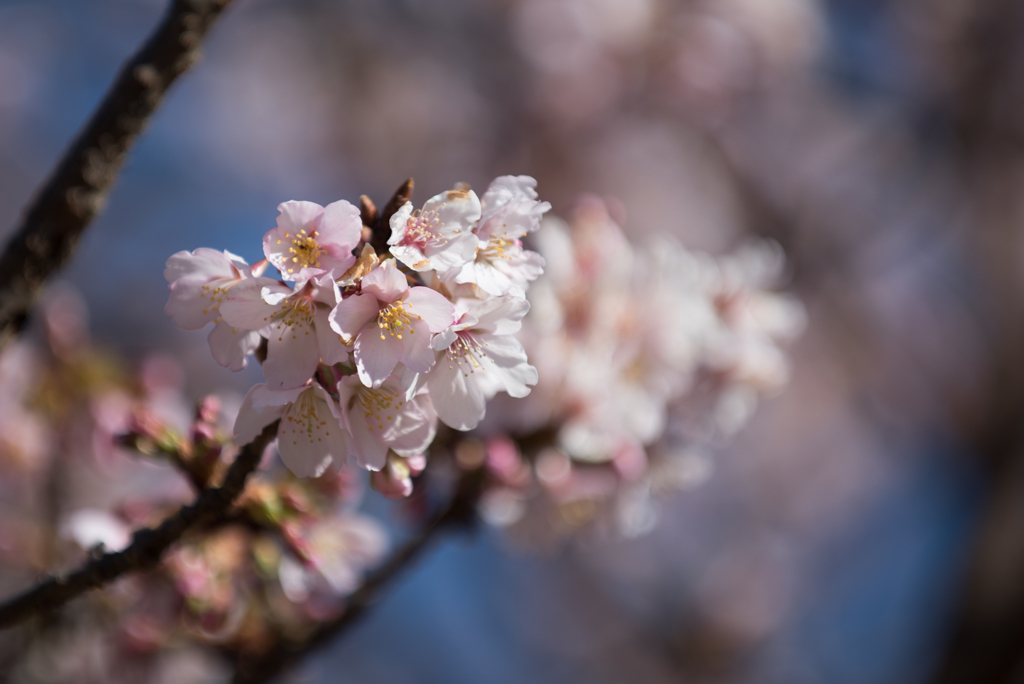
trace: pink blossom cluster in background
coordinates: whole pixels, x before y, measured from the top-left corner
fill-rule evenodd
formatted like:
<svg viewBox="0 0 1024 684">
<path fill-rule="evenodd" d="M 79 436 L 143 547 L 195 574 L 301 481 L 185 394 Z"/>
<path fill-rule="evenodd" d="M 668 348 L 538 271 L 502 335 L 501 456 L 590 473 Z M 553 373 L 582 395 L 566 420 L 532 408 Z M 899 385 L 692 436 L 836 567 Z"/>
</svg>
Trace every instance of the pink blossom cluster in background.
<svg viewBox="0 0 1024 684">
<path fill-rule="evenodd" d="M 782 347 L 804 330 L 805 310 L 795 298 L 769 290 L 780 279 L 785 262 L 777 245 L 754 241 L 721 258 L 688 251 L 672 237 L 662 235 L 637 248 L 626 239 L 605 202 L 595 196 L 580 200 L 569 222 L 547 217 L 535 242 L 548 267 L 529 292 L 531 311 L 519 333 L 541 380 L 525 400 L 504 402 L 489 415 L 484 427 L 507 435 L 551 433 L 551 443 L 541 449 L 530 468 L 511 455 L 491 455 L 501 482 L 482 502 L 486 517 L 504 525 L 522 521 L 534 537 L 542 532 L 566 533 L 594 521 L 606 531 L 629 534 L 646 532 L 656 520 L 651 495 L 702 482 L 709 473 L 711 453 L 748 422 L 760 396 L 776 393 L 789 381 L 789 364 Z"/>
</svg>

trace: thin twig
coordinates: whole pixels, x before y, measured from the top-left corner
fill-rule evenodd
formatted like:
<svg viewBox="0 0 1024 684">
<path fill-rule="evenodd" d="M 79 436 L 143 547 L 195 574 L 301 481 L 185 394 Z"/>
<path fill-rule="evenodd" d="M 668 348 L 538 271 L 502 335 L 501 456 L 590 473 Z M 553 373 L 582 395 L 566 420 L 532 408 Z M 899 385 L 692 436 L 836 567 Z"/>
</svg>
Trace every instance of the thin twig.
<svg viewBox="0 0 1024 684">
<path fill-rule="evenodd" d="M 485 479 L 484 470 L 464 472 L 447 506 L 390 557 L 386 563 L 368 575 L 362 585 L 347 599 L 345 611 L 337 618 L 318 627 L 305 639 L 295 642 L 282 641 L 269 652 L 254 660 L 239 659 L 233 680 L 234 684 L 261 684 L 270 680 L 313 652 L 331 643 L 357 622 L 396 578 L 411 565 L 440 533 L 449 528 L 470 525 L 475 519 L 475 512 Z"/>
<path fill-rule="evenodd" d="M 217 17 L 232 0 L 173 0 L 165 17 L 140 50 L 126 64 L 91 119 L 67 151 L 25 212 L 25 217 L 0 258 L 0 349 L 21 330 L 46 279 L 68 261 L 86 227 L 101 209 L 133 143 L 175 79 L 198 61 L 201 41 Z"/>
<path fill-rule="evenodd" d="M 228 470 L 220 487 L 206 489 L 199 495 L 194 503 L 184 507 L 155 528 L 147 528 L 135 532 L 130 545 L 122 551 L 105 554 L 88 562 L 77 570 L 66 576 L 52 577 L 0 606 L 0 629 L 11 627 L 39 613 L 54 609 L 89 590 L 105 585 L 125 574 L 142 570 L 155 566 L 165 551 L 191 529 L 209 524 L 228 514 L 233 504 L 243 490 L 248 477 L 257 467 L 266 446 L 276 435 L 278 425 L 276 421 L 263 430 L 262 434 L 243 448 Z"/>
</svg>

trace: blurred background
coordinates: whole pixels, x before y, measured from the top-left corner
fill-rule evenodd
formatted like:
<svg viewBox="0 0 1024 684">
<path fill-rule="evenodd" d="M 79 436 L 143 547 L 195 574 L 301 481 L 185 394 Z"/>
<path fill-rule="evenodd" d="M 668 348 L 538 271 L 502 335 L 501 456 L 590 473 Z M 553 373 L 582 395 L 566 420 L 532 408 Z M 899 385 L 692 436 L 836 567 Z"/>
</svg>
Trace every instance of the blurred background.
<svg viewBox="0 0 1024 684">
<path fill-rule="evenodd" d="M 157 350 L 179 360 L 188 398 L 227 388 L 242 393 L 261 377 L 256 367 L 234 375 L 211 361 L 204 335 L 179 331 L 164 315 L 163 263 L 172 252 L 203 246 L 234 251 L 252 262 L 281 201 L 372 197 L 382 204 L 407 176 L 414 176 L 419 201 L 464 180 L 480 191 L 497 174 L 530 174 L 555 214 L 566 215 L 580 192 L 606 196 L 632 238 L 668 230 L 689 248 L 723 254 L 753 235 L 778 240 L 789 257 L 787 288 L 807 305 L 809 328 L 792 349 L 793 380 L 716 459 L 708 481 L 665 502 L 657 529 L 639 539 L 582 539 L 544 550 L 522 548 L 494 529 L 441 543 L 343 642 L 303 664 L 297 682 L 658 682 L 824 684 L 1023 681 L 1024 671 L 1024 245 L 1018 225 L 1024 225 L 1024 5 L 1013 0 L 375 0 L 236 0 L 207 40 L 203 64 L 177 84 L 135 149 L 108 203 L 63 278 L 85 298 L 92 338 L 133 360 Z M 164 0 L 0 0 L 0 228 L 12 231 L 23 208 L 131 53 L 164 12 Z M 216 681 L 218 663 L 182 662 L 168 681 Z"/>
</svg>

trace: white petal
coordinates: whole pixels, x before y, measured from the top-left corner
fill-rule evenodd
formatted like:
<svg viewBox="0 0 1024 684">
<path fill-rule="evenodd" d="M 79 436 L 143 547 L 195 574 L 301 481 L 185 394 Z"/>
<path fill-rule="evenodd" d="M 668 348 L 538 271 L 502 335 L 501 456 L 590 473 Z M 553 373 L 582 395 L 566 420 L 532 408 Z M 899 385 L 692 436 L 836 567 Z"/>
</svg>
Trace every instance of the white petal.
<svg viewBox="0 0 1024 684">
<path fill-rule="evenodd" d="M 275 323 L 270 329 L 268 337 L 268 355 L 262 366 L 269 388 L 276 390 L 290 389 L 301 386 L 311 379 L 320 359 L 319 348 L 314 330 L 306 322 L 299 322 L 289 327 L 281 323 Z"/>
<path fill-rule="evenodd" d="M 360 412 L 358 404 L 347 414 L 349 422 L 349 430 L 352 439 L 350 447 L 360 466 L 373 471 L 381 470 L 385 465 L 388 448 L 381 439 L 383 435 L 383 431 L 377 431 L 376 435 L 372 433 L 365 417 Z"/>
<path fill-rule="evenodd" d="M 328 366 L 337 363 L 342 363 L 348 359 L 348 349 L 344 344 L 339 334 L 332 329 L 329 319 L 330 311 L 327 307 L 318 306 L 315 316 L 314 323 L 321 361 Z"/>
<path fill-rule="evenodd" d="M 446 272 L 455 269 L 460 269 L 466 264 L 474 260 L 479 242 L 478 238 L 472 232 L 463 232 L 450 238 L 442 245 L 438 247 L 429 244 L 425 252 L 429 261 L 430 267 L 439 272 Z M 426 269 L 413 266 L 417 270 L 426 270 Z"/>
<path fill-rule="evenodd" d="M 521 328 L 521 320 L 528 312 L 531 306 L 525 298 L 509 296 L 487 300 L 471 311 L 478 319 L 478 323 L 474 328 L 486 331 L 495 335 L 508 335 L 518 332 Z"/>
<path fill-rule="evenodd" d="M 385 433 L 385 442 L 398 454 L 405 457 L 422 454 L 433 441 L 437 430 L 437 415 L 428 395 L 421 395 L 413 400 L 405 403 Z"/>
<path fill-rule="evenodd" d="M 435 212 L 437 217 L 442 225 L 440 229 L 441 234 L 447 237 L 470 232 L 481 217 L 481 207 L 479 198 L 474 191 L 449 190 L 436 195 L 426 202 L 423 208 L 423 213 Z"/>
<path fill-rule="evenodd" d="M 165 315 L 171 318 L 178 327 L 187 330 L 199 330 L 218 316 L 217 307 L 207 295 L 207 281 L 190 278 L 182 278 L 170 284 L 170 294 L 168 302 L 165 308 Z"/>
<path fill-rule="evenodd" d="M 419 272 L 429 271 L 435 268 L 434 263 L 421 251 L 416 247 L 412 245 L 394 245 L 389 248 L 390 253 L 398 260 L 408 267 Z"/>
<path fill-rule="evenodd" d="M 485 400 L 474 378 L 460 366 L 450 361 L 445 356 L 441 358 L 427 377 L 427 385 L 433 405 L 441 421 L 453 428 L 460 430 L 469 430 L 475 427 L 483 417 L 485 412 Z"/>
<path fill-rule="evenodd" d="M 186 251 L 177 252 L 167 260 L 164 273 L 166 280 L 171 283 L 182 278 L 195 278 L 203 280 L 218 279 L 233 279 L 238 277 L 233 268 L 230 260 L 224 253 L 208 248 L 199 248 L 190 253 Z"/>
<path fill-rule="evenodd" d="M 411 330 L 402 336 L 403 352 L 401 360 L 404 365 L 415 372 L 425 373 L 434 365 L 435 357 L 435 352 L 430 345 L 430 332 L 425 323 L 418 319 L 412 319 L 409 326 Z"/>
<path fill-rule="evenodd" d="M 354 352 L 359 378 L 367 387 L 379 387 L 384 382 L 394 369 L 404 352 L 404 347 L 401 340 L 381 333 L 379 329 L 367 326 L 358 336 L 355 343 Z"/>
<path fill-rule="evenodd" d="M 404 205 L 397 210 L 392 216 L 389 223 L 392 231 L 392 234 L 388 241 L 388 245 L 396 245 L 401 241 L 405 234 L 408 221 L 411 216 L 414 209 L 412 203 L 407 201 Z"/>
<path fill-rule="evenodd" d="M 455 327 L 454 325 L 442 331 L 434 336 L 431 341 L 431 348 L 437 351 L 441 351 L 447 349 L 457 338 Z"/>
<path fill-rule="evenodd" d="M 509 277 L 494 267 L 490 261 L 478 259 L 470 262 L 463 266 L 454 278 L 455 282 L 464 284 L 469 283 L 475 284 L 492 296 L 498 296 L 506 294 L 513 285 Z"/>
<path fill-rule="evenodd" d="M 347 441 L 344 437 L 336 407 L 332 406 L 333 402 L 318 384 L 306 389 L 288 409 L 282 419 L 278 435 L 278 446 L 283 462 L 298 477 L 316 477 L 323 473 L 336 455 L 345 453 L 348 449 Z"/>
<path fill-rule="evenodd" d="M 258 412 L 263 412 L 268 407 L 285 407 L 293 402 L 308 388 L 302 387 L 278 391 L 273 390 L 261 383 L 255 386 L 250 392 L 253 409 Z"/>
<path fill-rule="evenodd" d="M 418 286 L 410 289 L 407 296 L 403 300 L 410 313 L 417 315 L 424 321 L 431 332 L 440 332 L 451 326 L 455 319 L 455 306 L 441 294 L 427 287 Z"/>
<path fill-rule="evenodd" d="M 335 332 L 353 340 L 361 329 L 377 318 L 380 308 L 376 297 L 371 294 L 361 294 L 351 296 L 339 302 L 329 315 L 330 326 Z"/>
<path fill-rule="evenodd" d="M 260 343 L 260 336 L 257 332 L 238 329 L 222 320 L 214 326 L 208 337 L 208 341 L 212 355 L 217 363 L 234 371 L 239 371 L 245 367 L 248 355 L 254 352 Z"/>
<path fill-rule="evenodd" d="M 279 215 L 277 226 L 288 232 L 295 233 L 303 229 L 310 230 L 317 219 L 322 215 L 324 208 L 313 202 L 292 200 L 282 203 L 278 206 Z"/>
<path fill-rule="evenodd" d="M 258 411 L 253 408 L 253 399 L 255 395 L 265 391 L 267 387 L 261 383 L 251 388 L 244 400 L 235 421 L 233 431 L 236 443 L 240 446 L 250 443 L 262 432 L 265 427 L 282 416 L 285 410 L 285 406 L 266 407 L 262 411 Z"/>
<path fill-rule="evenodd" d="M 392 302 L 410 289 L 405 276 L 398 269 L 394 259 L 387 259 L 362 279 L 362 290 L 377 297 L 381 302 Z"/>
<path fill-rule="evenodd" d="M 280 310 L 280 305 L 275 306 L 267 303 L 262 296 L 264 288 L 273 293 L 291 294 L 291 289 L 269 278 L 262 277 L 243 280 L 230 290 L 229 298 L 220 305 L 220 316 L 228 323 L 241 329 L 259 330 L 270 324 L 272 316 Z"/>
</svg>

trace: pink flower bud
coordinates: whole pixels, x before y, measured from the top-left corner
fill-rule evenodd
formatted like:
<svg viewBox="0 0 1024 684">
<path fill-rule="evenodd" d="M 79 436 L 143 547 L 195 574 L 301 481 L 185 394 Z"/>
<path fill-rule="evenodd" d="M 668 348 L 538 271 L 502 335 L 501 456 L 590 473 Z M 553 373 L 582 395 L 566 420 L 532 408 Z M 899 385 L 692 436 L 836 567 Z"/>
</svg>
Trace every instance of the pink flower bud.
<svg viewBox="0 0 1024 684">
<path fill-rule="evenodd" d="M 404 499 L 414 491 L 409 468 L 403 466 L 395 467 L 392 462 L 399 459 L 392 457 L 387 465 L 380 471 L 371 472 L 370 481 L 372 488 L 388 499 Z"/>
<path fill-rule="evenodd" d="M 197 420 L 213 424 L 217 422 L 220 416 L 222 407 L 219 398 L 212 395 L 208 395 L 201 399 L 197 406 L 196 414 Z"/>
</svg>

